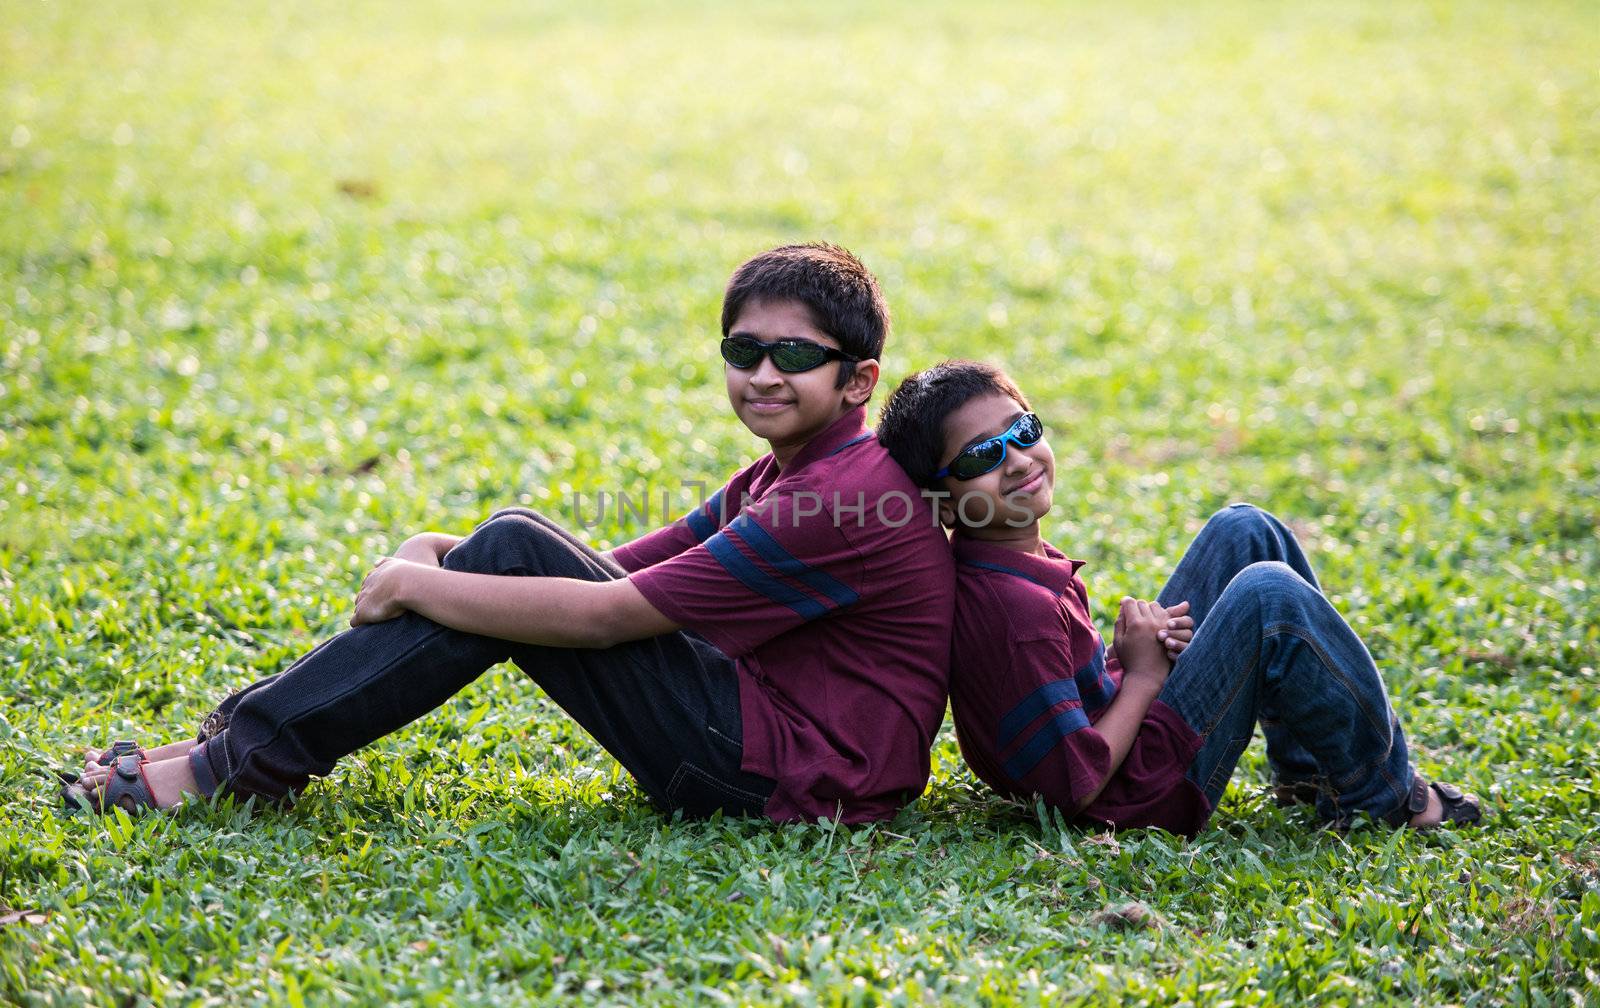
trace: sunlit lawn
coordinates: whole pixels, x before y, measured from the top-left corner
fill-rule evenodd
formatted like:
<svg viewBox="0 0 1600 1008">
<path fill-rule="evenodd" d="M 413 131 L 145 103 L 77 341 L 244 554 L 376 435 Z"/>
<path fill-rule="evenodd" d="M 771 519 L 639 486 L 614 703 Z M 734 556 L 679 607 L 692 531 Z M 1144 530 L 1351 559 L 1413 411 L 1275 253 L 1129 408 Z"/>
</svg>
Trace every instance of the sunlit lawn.
<svg viewBox="0 0 1600 1008">
<path fill-rule="evenodd" d="M 1600 628 L 1600 87 L 1600 18 L 1592 4 L 817 5 L 355 5 L 18 3 L 0 18 L 0 999 L 24 1004 L 687 1002 L 897 1003 L 1224 1002 L 1572 1003 L 1600 987 Z M 1336 600 L 1378 659 L 1424 770 L 1486 796 L 1490 821 L 1471 834 L 1314 833 L 1309 813 L 1273 808 L 1254 749 L 1208 831 L 1192 844 L 1158 832 L 1092 836 L 984 793 L 942 735 L 930 792 L 890 825 L 853 829 L 662 821 L 594 744 L 512 669 L 497 669 L 436 714 L 349 760 L 291 811 L 199 807 L 133 821 L 58 817 L 48 774 L 82 745 L 189 730 L 228 689 L 275 670 L 343 623 L 364 568 L 415 529 L 465 530 L 497 506 L 522 502 L 574 524 L 573 494 L 650 491 L 657 523 L 762 449 L 726 410 L 714 346 L 721 285 L 739 260 L 781 242 L 820 236 L 853 247 L 880 275 L 896 316 L 887 379 L 952 355 L 981 356 L 1012 368 L 1049 424 L 1062 471 L 1050 536 L 1077 557 L 1102 614 L 1120 594 L 1152 595 L 1210 510 L 1243 498 L 1294 519 Z M 588 533 L 613 544 L 647 527 L 612 517 Z"/>
</svg>

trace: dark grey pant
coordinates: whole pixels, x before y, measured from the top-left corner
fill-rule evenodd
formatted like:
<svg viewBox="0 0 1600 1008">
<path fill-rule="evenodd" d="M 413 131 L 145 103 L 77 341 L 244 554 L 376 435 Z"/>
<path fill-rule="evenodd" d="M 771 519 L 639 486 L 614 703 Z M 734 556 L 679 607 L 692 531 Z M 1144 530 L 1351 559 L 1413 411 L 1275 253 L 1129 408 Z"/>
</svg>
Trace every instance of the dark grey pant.
<svg viewBox="0 0 1600 1008">
<path fill-rule="evenodd" d="M 326 775 L 340 758 L 435 709 L 493 665 L 511 659 L 631 773 L 658 808 L 698 817 L 720 810 L 730 814 L 760 814 L 776 783 L 769 778 L 741 771 L 742 726 L 736 667 L 727 656 L 691 632 L 677 632 L 603 649 L 569 649 L 528 645 L 451 630 L 411 612 L 389 621 L 352 628 L 320 644 L 289 667 L 232 695 L 206 721 L 190 762 L 203 789 L 276 800 L 303 789 L 312 777 Z M 444 556 L 444 568 L 488 574 L 611 580 L 624 572 L 537 512 L 513 508 L 497 512 Z"/>
</svg>

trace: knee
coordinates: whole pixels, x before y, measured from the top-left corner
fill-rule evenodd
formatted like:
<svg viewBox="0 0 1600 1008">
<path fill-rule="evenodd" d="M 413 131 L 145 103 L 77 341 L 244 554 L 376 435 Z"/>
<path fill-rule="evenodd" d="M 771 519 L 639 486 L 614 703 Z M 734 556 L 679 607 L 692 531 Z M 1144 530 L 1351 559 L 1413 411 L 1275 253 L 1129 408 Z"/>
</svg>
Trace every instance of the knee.
<svg viewBox="0 0 1600 1008">
<path fill-rule="evenodd" d="M 1275 519 L 1270 513 L 1255 505 L 1247 503 L 1234 503 L 1220 509 L 1211 515 L 1206 526 L 1206 531 L 1239 534 L 1248 534 L 1271 524 Z"/>
<path fill-rule="evenodd" d="M 505 517 L 517 516 L 538 522 L 540 515 L 532 509 L 519 506 L 512 506 L 499 509 L 492 513 L 483 524 Z"/>
<path fill-rule="evenodd" d="M 505 509 L 494 514 L 446 554 L 442 565 L 451 570 L 493 574 L 536 573 L 541 541 L 551 534 L 524 509 Z"/>
<path fill-rule="evenodd" d="M 1303 577 L 1287 564 L 1277 561 L 1259 561 L 1246 566 L 1229 583 L 1226 591 L 1242 594 L 1262 603 L 1278 600 L 1291 600 L 1303 597 L 1307 592 L 1319 594 Z"/>
<path fill-rule="evenodd" d="M 1201 535 L 1210 538 L 1248 545 L 1253 547 L 1278 541 L 1281 521 L 1270 512 L 1249 503 L 1236 503 L 1220 509 L 1210 517 Z"/>
</svg>

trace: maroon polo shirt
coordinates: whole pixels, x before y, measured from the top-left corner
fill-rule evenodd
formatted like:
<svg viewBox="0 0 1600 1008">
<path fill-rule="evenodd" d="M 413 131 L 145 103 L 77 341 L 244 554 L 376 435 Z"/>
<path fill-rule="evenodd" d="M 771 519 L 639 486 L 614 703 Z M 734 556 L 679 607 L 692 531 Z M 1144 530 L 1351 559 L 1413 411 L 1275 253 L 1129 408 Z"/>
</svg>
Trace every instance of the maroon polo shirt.
<svg viewBox="0 0 1600 1008">
<path fill-rule="evenodd" d="M 952 646 L 951 703 L 961 752 L 978 776 L 1001 793 L 1019 797 L 1039 795 L 1072 818 L 1082 798 L 1093 791 L 1110 766 L 1110 747 L 1094 726 L 1121 686 L 1122 670 L 1091 621 L 1086 588 L 1076 572 L 1083 565 L 1045 543 L 1045 557 L 957 536 L 954 540 L 958 585 Z M 1158 700 L 1152 704 L 1128 754 L 1096 799 L 1077 818 L 1122 827 L 1155 826 L 1192 837 L 1208 819 L 1211 809 L 1202 792 L 1184 777 L 1202 742 L 1177 713 Z"/>
<path fill-rule="evenodd" d="M 775 821 L 828 817 L 852 823 L 888 817 L 923 793 L 929 774 L 929 750 L 944 714 L 955 581 L 951 551 L 927 501 L 864 424 L 864 407 L 847 413 L 804 447 L 781 471 L 770 453 L 739 472 L 725 487 L 680 521 L 612 551 L 643 596 L 669 619 L 699 634 L 734 659 L 739 672 L 744 738 L 743 768 L 778 782 L 766 811 Z"/>
</svg>

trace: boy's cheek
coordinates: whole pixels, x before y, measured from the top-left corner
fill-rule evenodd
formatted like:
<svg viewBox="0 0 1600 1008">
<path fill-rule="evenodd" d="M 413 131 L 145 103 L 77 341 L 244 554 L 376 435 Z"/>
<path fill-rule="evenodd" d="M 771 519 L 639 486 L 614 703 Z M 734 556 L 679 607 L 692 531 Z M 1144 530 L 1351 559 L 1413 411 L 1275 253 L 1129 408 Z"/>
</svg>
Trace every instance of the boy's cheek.
<svg viewBox="0 0 1600 1008">
<path fill-rule="evenodd" d="M 1002 523 L 1010 511 L 1005 501 L 986 488 L 969 487 L 954 492 L 950 504 L 958 526 L 976 528 L 992 527 Z"/>
</svg>

